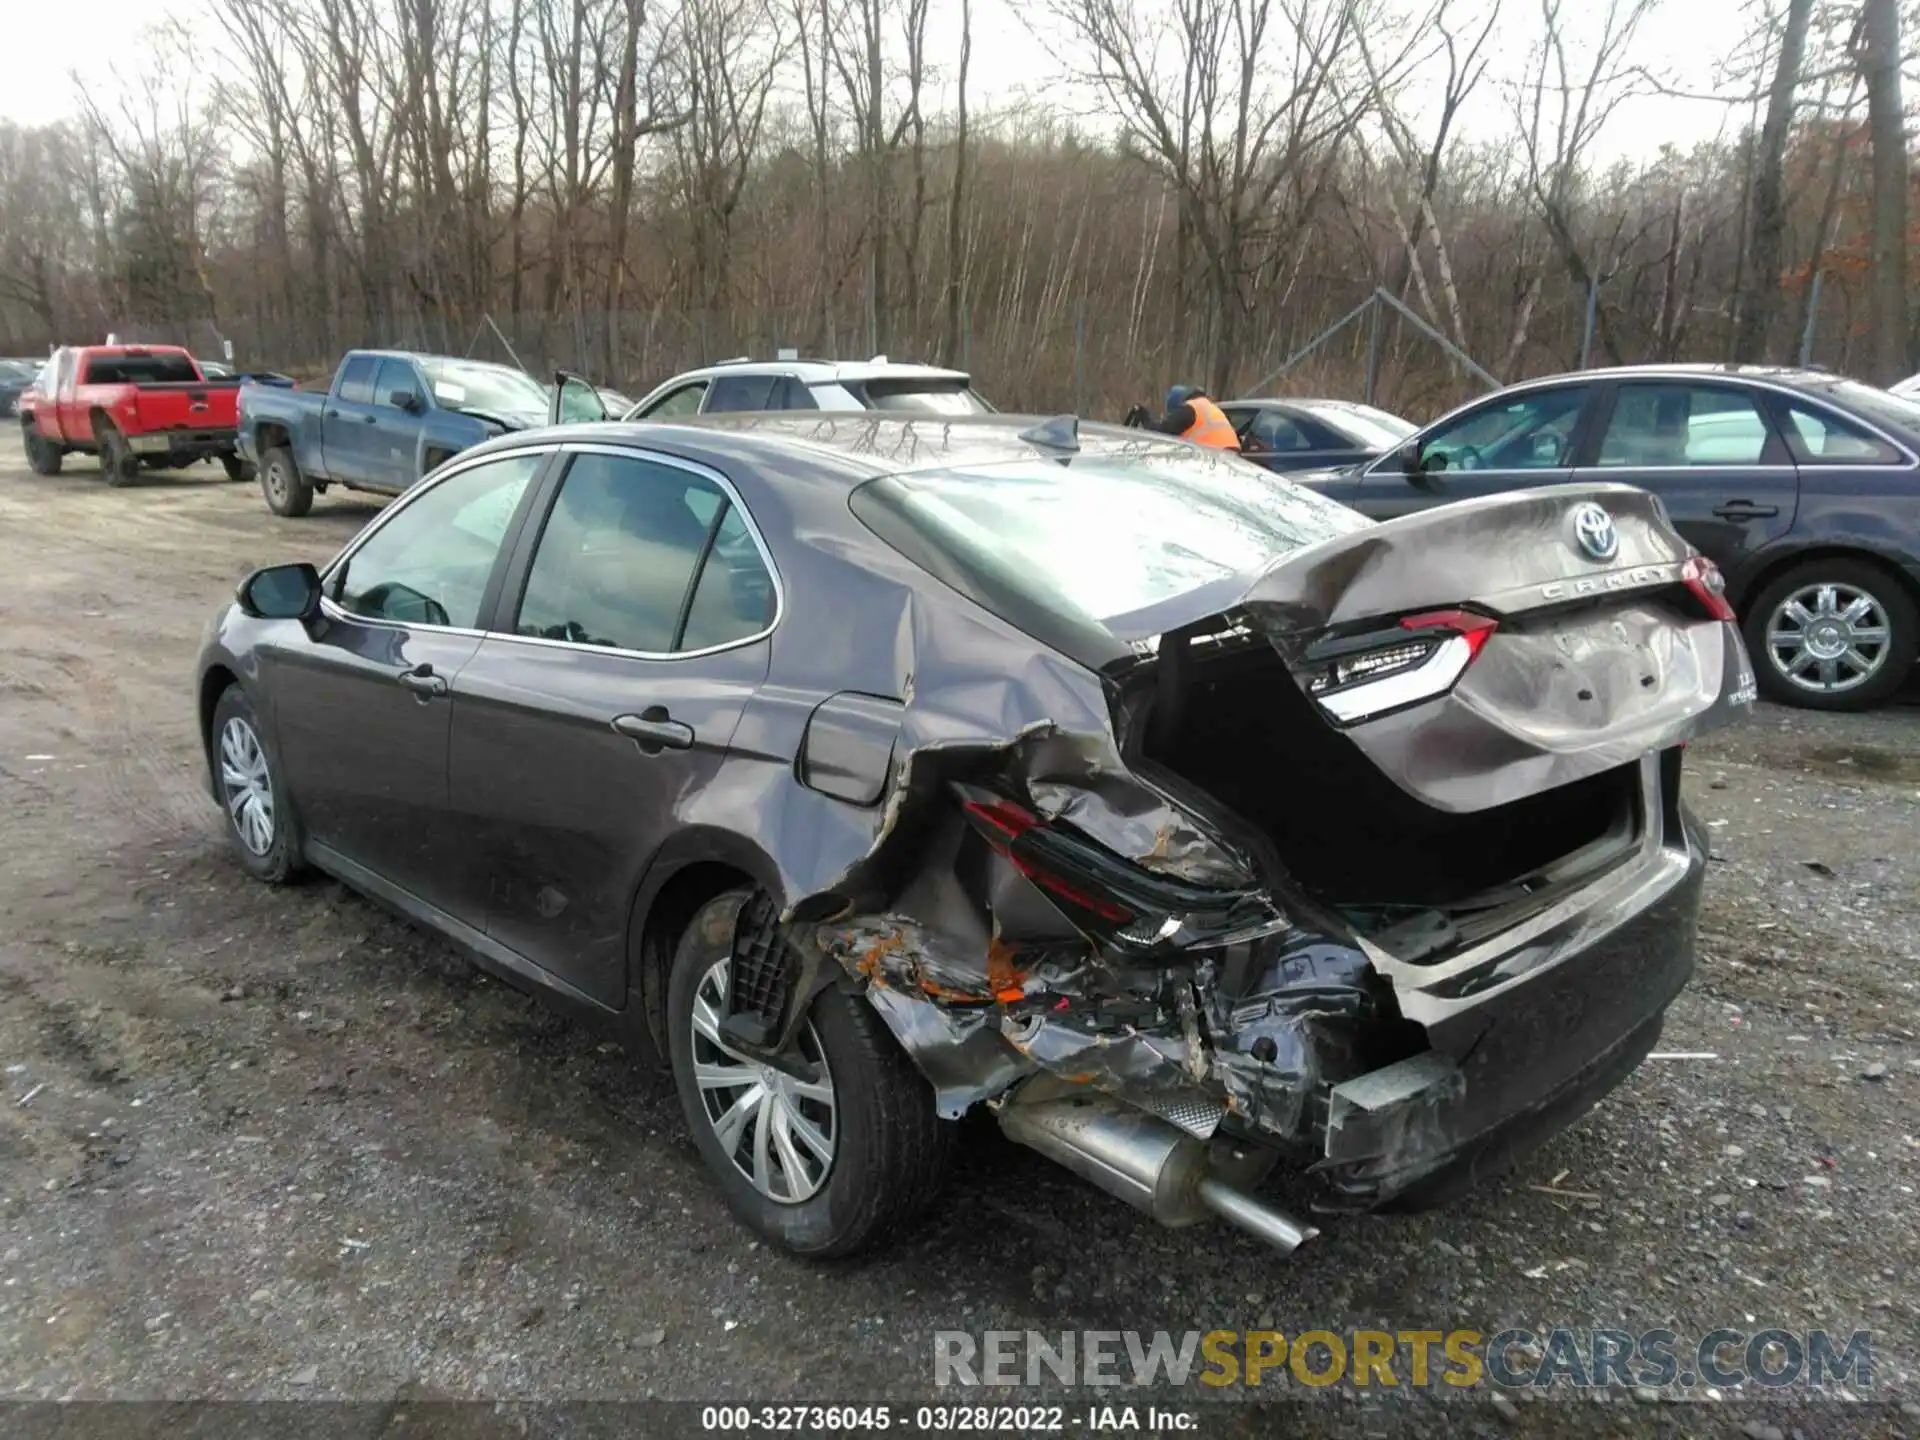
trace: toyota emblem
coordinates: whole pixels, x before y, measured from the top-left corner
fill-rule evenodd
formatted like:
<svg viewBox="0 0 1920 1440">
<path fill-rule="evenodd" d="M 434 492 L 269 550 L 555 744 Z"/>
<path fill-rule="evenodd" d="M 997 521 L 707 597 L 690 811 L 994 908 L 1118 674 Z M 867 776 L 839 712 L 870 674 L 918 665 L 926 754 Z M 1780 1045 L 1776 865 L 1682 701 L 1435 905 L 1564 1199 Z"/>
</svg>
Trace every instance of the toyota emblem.
<svg viewBox="0 0 1920 1440">
<path fill-rule="evenodd" d="M 1573 529 L 1578 548 L 1586 555 L 1596 561 L 1605 562 L 1614 559 L 1619 549 L 1618 535 L 1612 518 L 1604 508 L 1595 503 L 1583 503 L 1573 511 Z"/>
</svg>

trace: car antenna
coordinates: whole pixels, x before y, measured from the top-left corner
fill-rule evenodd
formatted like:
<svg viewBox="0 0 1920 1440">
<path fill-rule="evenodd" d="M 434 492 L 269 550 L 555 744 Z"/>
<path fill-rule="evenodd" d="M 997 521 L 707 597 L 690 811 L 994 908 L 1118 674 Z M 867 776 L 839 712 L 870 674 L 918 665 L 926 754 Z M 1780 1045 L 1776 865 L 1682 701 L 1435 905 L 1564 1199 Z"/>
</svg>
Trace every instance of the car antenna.
<svg viewBox="0 0 1920 1440">
<path fill-rule="evenodd" d="M 1056 450 L 1077 452 L 1080 448 L 1077 430 L 1079 416 L 1072 414 L 1063 414 L 1048 419 L 1019 433 L 1018 438 L 1030 444 Z"/>
</svg>

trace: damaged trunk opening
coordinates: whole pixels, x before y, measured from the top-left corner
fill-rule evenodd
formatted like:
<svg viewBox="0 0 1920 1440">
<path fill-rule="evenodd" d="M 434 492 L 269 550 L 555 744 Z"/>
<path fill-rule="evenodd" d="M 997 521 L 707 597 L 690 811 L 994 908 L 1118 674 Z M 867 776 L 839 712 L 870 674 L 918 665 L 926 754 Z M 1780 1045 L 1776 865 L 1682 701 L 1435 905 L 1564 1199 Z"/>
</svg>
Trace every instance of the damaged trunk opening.
<svg viewBox="0 0 1920 1440">
<path fill-rule="evenodd" d="M 1618 530 L 1615 563 L 1600 572 L 1567 541 L 1577 496 L 1504 496 L 1337 536 L 1277 560 L 1259 575 L 1214 583 L 1100 624 L 1116 644 L 1095 671 L 1109 722 L 1098 731 L 1039 721 L 996 743 L 896 744 L 886 831 L 837 893 L 878 897 L 812 929 L 819 952 L 868 997 L 934 1089 L 941 1115 L 992 1105 L 1004 1131 L 1169 1225 L 1219 1217 L 1285 1251 L 1315 1232 L 1253 1193 L 1276 1166 L 1317 1176 L 1326 1210 L 1437 1203 L 1497 1172 L 1582 1113 L 1640 1063 L 1689 972 L 1704 849 L 1678 801 L 1684 743 L 1750 704 L 1751 673 L 1713 581 L 1644 495 L 1604 488 Z"/>
</svg>

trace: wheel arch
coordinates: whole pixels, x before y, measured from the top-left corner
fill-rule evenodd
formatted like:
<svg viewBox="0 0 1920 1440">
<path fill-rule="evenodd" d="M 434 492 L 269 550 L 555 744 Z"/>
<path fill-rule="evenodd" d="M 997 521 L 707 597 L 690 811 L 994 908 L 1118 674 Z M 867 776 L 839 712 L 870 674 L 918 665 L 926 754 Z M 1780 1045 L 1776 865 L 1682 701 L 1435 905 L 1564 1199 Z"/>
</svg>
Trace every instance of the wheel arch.
<svg viewBox="0 0 1920 1440">
<path fill-rule="evenodd" d="M 785 902 L 778 869 L 767 855 L 749 842 L 726 832 L 696 830 L 683 832 L 650 865 L 636 893 L 629 914 L 627 954 L 627 1009 L 634 1038 L 646 1041 L 662 1061 L 668 1052 L 665 1019 L 668 977 L 678 941 L 701 907 L 729 890 L 747 885 L 764 889 L 779 903 Z"/>
<path fill-rule="evenodd" d="M 1732 602 L 1744 619 L 1749 605 L 1783 574 L 1806 563 L 1827 560 L 1866 564 L 1886 573 L 1916 606 L 1920 608 L 1920 580 L 1902 566 L 1898 559 L 1872 545 L 1842 542 L 1815 543 L 1767 554 L 1743 574 L 1733 590 Z"/>
<path fill-rule="evenodd" d="M 237 674 L 223 663 L 215 663 L 208 666 L 201 676 L 198 689 L 198 706 L 199 732 L 207 764 L 208 784 L 216 799 L 220 798 L 213 768 L 213 740 L 211 729 L 214 713 L 221 696 L 229 688 L 240 683 Z"/>
</svg>

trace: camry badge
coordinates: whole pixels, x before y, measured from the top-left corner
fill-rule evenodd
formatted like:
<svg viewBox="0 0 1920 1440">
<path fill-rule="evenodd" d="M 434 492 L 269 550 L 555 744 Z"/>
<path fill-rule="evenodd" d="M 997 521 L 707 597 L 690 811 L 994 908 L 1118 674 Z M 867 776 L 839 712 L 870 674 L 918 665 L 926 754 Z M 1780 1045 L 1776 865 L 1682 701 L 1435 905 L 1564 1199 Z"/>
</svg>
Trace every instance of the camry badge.
<svg viewBox="0 0 1920 1440">
<path fill-rule="evenodd" d="M 1602 562 L 1611 561 L 1617 555 L 1619 547 L 1618 535 L 1613 520 L 1606 510 L 1594 503 L 1582 503 L 1573 512 L 1574 537 L 1580 550 L 1593 560 Z"/>
</svg>

